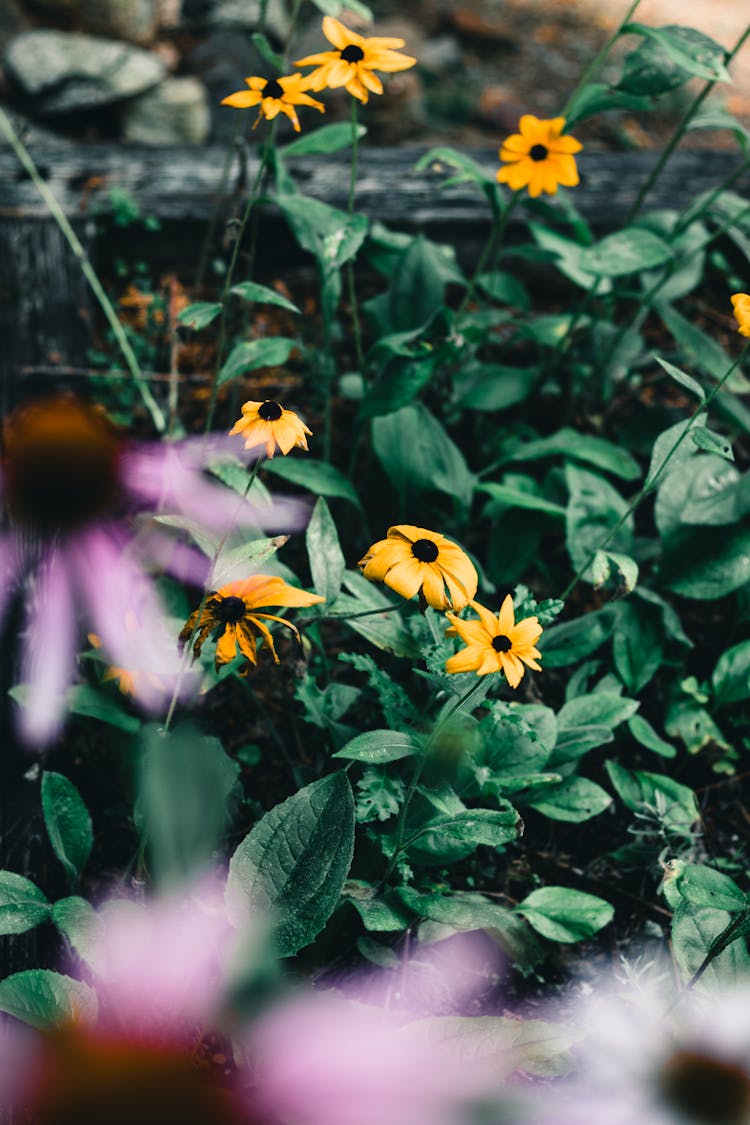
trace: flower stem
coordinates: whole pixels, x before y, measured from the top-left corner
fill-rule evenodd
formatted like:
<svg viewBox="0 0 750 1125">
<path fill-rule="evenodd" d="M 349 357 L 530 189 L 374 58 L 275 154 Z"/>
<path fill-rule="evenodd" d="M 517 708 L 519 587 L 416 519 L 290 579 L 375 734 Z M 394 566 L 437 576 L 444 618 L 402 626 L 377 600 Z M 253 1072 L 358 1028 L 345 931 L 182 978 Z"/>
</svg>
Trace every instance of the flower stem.
<svg viewBox="0 0 750 1125">
<path fill-rule="evenodd" d="M 690 122 L 718 81 L 714 79 L 707 82 L 704 88 L 700 91 L 686 111 L 668 143 L 632 205 L 624 221 L 625 226 L 631 223 L 639 212 L 646 198 L 661 174 L 664 168 L 683 136 Z M 732 49 L 725 54 L 725 65 L 730 62 L 741 48 L 750 34 L 750 23 L 746 28 Z"/>
<path fill-rule="evenodd" d="M 520 190 L 513 193 L 504 210 L 499 214 L 496 203 L 493 207 L 493 225 L 469 283 L 466 291 L 457 310 L 456 318 L 461 316 L 474 295 L 478 281 L 486 265 L 500 244 L 510 219 L 522 194 Z"/>
<path fill-rule="evenodd" d="M 362 340 L 361 326 L 356 289 L 354 269 L 354 259 L 348 262 L 346 267 L 350 307 L 358 370 L 362 373 L 365 364 Z M 358 165 L 358 144 L 359 140 L 358 117 L 358 100 L 352 96 L 351 127 L 351 171 L 347 210 L 351 216 L 354 212 Z"/>
<path fill-rule="evenodd" d="M 613 33 L 593 59 L 585 69 L 576 87 L 569 97 L 560 115 L 567 118 L 570 108 L 581 89 L 590 82 L 593 77 L 602 67 L 610 50 L 621 34 L 623 30 L 634 14 L 641 0 L 633 0 L 628 10 Z"/>
<path fill-rule="evenodd" d="M 381 882 L 383 886 L 387 884 L 395 868 L 399 856 L 404 849 L 404 838 L 408 811 L 432 748 L 448 721 L 459 712 L 482 685 L 482 681 L 478 676 L 472 685 L 438 721 L 430 736 L 423 752 L 418 758 L 400 810 L 396 830 L 396 838 L 393 851 L 390 857 Z"/>
<path fill-rule="evenodd" d="M 686 421 L 674 443 L 653 474 L 648 476 L 643 486 L 628 505 L 624 513 L 599 544 L 589 554 L 568 585 L 560 596 L 560 600 L 566 601 L 570 594 L 592 562 L 597 551 L 604 550 L 635 511 L 642 501 L 655 487 L 664 470 L 681 445 L 687 435 L 693 428 L 693 424 L 700 414 L 706 412 L 727 381 L 740 364 L 750 347 L 750 339 L 744 346 L 739 354 L 705 399 L 695 409 Z"/>
<path fill-rule="evenodd" d="M 109 324 L 144 404 L 150 415 L 155 427 L 160 434 L 165 433 L 166 421 L 164 414 L 153 396 L 122 325 L 113 306 L 88 258 L 87 254 L 56 198 L 40 175 L 32 157 L 17 134 L 9 117 L 0 108 L 0 130 L 8 141 L 20 162 L 44 200 L 51 214 L 78 261 L 85 276 Z"/>
</svg>

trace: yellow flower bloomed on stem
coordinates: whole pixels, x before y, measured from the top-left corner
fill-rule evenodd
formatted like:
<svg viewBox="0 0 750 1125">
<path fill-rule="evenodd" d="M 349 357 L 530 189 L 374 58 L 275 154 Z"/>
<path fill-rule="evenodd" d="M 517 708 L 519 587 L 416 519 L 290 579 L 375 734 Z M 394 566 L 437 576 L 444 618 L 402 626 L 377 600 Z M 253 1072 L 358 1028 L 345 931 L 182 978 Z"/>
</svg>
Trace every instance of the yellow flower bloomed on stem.
<svg viewBox="0 0 750 1125">
<path fill-rule="evenodd" d="M 477 602 L 471 601 L 471 606 L 479 615 L 479 619 L 463 620 L 451 613 L 446 614 L 452 623 L 445 635 L 458 635 L 467 647 L 447 659 L 445 667 L 447 673 L 462 673 L 474 671 L 479 675 L 503 671 L 509 685 L 516 689 L 524 674 L 525 666 L 538 671 L 542 669 L 536 660 L 542 656 L 535 646 L 543 631 L 536 616 L 526 618 L 515 624 L 513 599 L 509 594 L 504 600 L 498 616 Z"/>
<path fill-rule="evenodd" d="M 249 663 L 240 674 L 247 674 L 250 664 L 257 664 L 257 638 L 270 649 L 274 662 L 279 663 L 272 636 L 265 620 L 276 621 L 292 631 L 299 640 L 299 632 L 292 623 L 278 616 L 262 611 L 262 607 L 306 607 L 323 602 L 324 598 L 289 585 L 277 576 L 255 575 L 247 579 L 234 581 L 209 594 L 202 608 L 193 612 L 180 633 L 180 640 L 183 644 L 189 642 L 195 632 L 193 651 L 196 658 L 209 635 L 217 641 L 215 664 L 217 670 L 235 658 L 239 651 Z"/>
<path fill-rule="evenodd" d="M 325 108 L 323 104 L 309 96 L 305 91 L 311 88 L 309 80 L 300 74 L 296 73 L 291 75 L 274 79 L 254 76 L 244 79 L 249 89 L 236 92 L 223 99 L 221 104 L 239 108 L 259 107 L 258 116 L 252 128 L 256 128 L 262 116 L 271 121 L 281 112 L 288 117 L 296 132 L 300 131 L 299 121 L 294 107 L 298 105 L 311 106 L 324 113 Z"/>
<path fill-rule="evenodd" d="M 520 118 L 519 133 L 509 136 L 504 142 L 500 150 L 500 159 L 506 164 L 497 173 L 498 182 L 506 183 L 514 192 L 526 187 L 533 198 L 543 193 L 555 194 L 559 185 L 571 187 L 580 183 L 574 155 L 582 149 L 581 143 L 571 136 L 563 135 L 566 118 L 560 117 L 543 121 L 532 115 L 525 115 Z"/>
<path fill-rule="evenodd" d="M 398 525 L 389 528 L 386 539 L 375 542 L 358 564 L 366 578 L 384 583 L 405 598 L 411 598 L 420 591 L 426 603 L 439 610 L 463 608 L 477 592 L 478 576 L 475 568 L 463 550 L 442 535 L 426 529 L 410 525 Z"/>
<path fill-rule="evenodd" d="M 287 410 L 274 400 L 248 401 L 242 405 L 242 416 L 231 429 L 230 435 L 241 434 L 244 440 L 245 448 L 249 449 L 265 444 L 267 458 L 272 459 L 277 448 L 285 455 L 295 446 L 308 450 L 306 436 L 311 436 L 312 432 L 293 411 Z"/>
<path fill-rule="evenodd" d="M 740 334 L 746 337 L 750 337 L 750 294 L 740 293 L 736 293 L 731 298 L 735 318 L 738 324 L 738 330 Z"/>
<path fill-rule="evenodd" d="M 399 53 L 395 48 L 402 48 L 405 44 L 401 38 L 363 37 L 345 27 L 340 21 L 327 15 L 323 20 L 323 33 L 336 50 L 318 53 L 296 61 L 294 65 L 301 66 L 313 65 L 317 67 L 308 77 L 310 84 L 309 88 L 317 92 L 326 88 L 344 88 L 354 97 L 364 104 L 368 102 L 369 92 L 383 94 L 383 85 L 374 70 L 389 73 L 409 69 L 417 63 L 416 58 Z"/>
</svg>

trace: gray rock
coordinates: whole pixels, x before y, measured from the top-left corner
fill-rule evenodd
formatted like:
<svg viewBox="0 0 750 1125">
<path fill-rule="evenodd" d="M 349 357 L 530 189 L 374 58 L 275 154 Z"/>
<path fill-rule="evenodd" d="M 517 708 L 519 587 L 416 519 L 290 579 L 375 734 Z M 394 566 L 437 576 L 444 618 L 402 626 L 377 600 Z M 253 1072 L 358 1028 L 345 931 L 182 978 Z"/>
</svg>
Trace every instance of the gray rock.
<svg viewBox="0 0 750 1125">
<path fill-rule="evenodd" d="M 6 68 L 11 79 L 29 99 L 29 110 L 34 113 L 52 116 L 93 109 L 136 96 L 158 83 L 166 73 L 165 64 L 155 55 L 139 48 L 122 43 L 78 33 L 68 33 L 52 30 L 35 30 L 23 33 L 12 40 L 7 49 L 5 57 Z"/>
<path fill-rule="evenodd" d="M 188 144 L 203 144 L 206 140 L 210 129 L 211 119 L 206 90 L 199 80 L 189 77 L 166 79 L 155 88 L 128 102 L 123 111 L 123 138 L 129 142 L 153 145 Z"/>
<path fill-rule="evenodd" d="M 205 28 L 239 27 L 251 30 L 257 30 L 261 8 L 260 0 L 182 0 L 182 19 L 189 25 Z M 268 0 L 266 11 L 265 32 L 280 43 L 285 41 L 289 31 L 290 21 L 286 0 Z"/>
<path fill-rule="evenodd" d="M 50 14 L 81 31 L 107 37 L 116 38 L 143 45 L 152 42 L 157 29 L 159 18 L 158 0 L 33 0 L 33 7 L 46 14 Z"/>
</svg>

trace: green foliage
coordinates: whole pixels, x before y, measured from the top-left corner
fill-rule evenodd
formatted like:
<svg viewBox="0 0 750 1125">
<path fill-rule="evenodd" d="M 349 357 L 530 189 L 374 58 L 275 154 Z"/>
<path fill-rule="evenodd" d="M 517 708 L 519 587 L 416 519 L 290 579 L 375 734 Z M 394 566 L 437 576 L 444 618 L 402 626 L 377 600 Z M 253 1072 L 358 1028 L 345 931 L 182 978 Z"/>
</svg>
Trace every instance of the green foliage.
<svg viewBox="0 0 750 1125">
<path fill-rule="evenodd" d="M 63 866 L 72 884 L 78 879 L 89 858 L 93 844 L 93 833 L 91 817 L 76 787 L 62 774 L 45 771 L 42 776 L 41 791 L 42 805 L 45 824 L 52 848 Z"/>
<path fill-rule="evenodd" d="M 15 973 L 0 982 L 0 1010 L 33 1027 L 44 1031 L 75 1022 L 94 1023 L 98 1007 L 96 993 L 89 985 L 64 974 L 46 969 L 31 969 Z"/>
<path fill-rule="evenodd" d="M 24 933 L 47 919 L 50 914 L 50 906 L 44 893 L 29 879 L 9 871 L 0 871 L 0 935 Z"/>
</svg>

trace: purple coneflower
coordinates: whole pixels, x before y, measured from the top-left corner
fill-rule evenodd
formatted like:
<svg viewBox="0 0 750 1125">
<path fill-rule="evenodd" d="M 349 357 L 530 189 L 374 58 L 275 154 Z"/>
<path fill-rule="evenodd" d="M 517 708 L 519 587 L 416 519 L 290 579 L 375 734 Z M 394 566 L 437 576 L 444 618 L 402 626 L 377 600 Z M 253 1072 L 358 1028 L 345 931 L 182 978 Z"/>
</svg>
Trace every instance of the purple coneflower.
<svg viewBox="0 0 750 1125">
<path fill-rule="evenodd" d="M 79 608 L 110 663 L 133 674 L 138 698 L 146 707 L 157 708 L 172 689 L 180 664 L 176 640 L 143 564 L 154 564 L 181 579 L 200 584 L 207 578 L 210 561 L 170 535 L 163 526 L 153 521 L 134 534 L 133 515 L 178 515 L 201 530 L 221 536 L 237 525 L 292 530 L 303 522 L 303 507 L 290 501 L 259 508 L 204 475 L 205 466 L 216 461 L 218 448 L 228 449 L 229 438 L 171 444 L 141 444 L 124 440 L 102 411 L 70 395 L 60 395 L 23 405 L 5 420 L 0 487 L 9 515 L 9 529 L 0 538 L 0 615 L 4 614 L 16 586 L 32 575 L 23 640 L 22 677 L 28 687 L 18 721 L 25 741 L 38 746 L 55 738 L 64 720 L 66 690 L 74 677 L 79 630 Z"/>
</svg>

